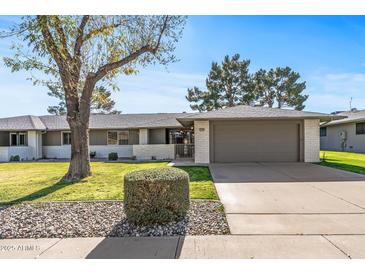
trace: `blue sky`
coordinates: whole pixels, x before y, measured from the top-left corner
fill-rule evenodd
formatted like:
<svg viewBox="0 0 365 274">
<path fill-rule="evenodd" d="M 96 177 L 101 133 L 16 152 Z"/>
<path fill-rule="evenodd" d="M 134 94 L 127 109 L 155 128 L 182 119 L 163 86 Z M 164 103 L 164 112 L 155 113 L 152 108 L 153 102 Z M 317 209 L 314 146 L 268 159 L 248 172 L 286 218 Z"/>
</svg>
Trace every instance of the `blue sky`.
<svg viewBox="0 0 365 274">
<path fill-rule="evenodd" d="M 212 61 L 221 61 L 225 55 L 239 53 L 243 59 L 251 59 L 251 71 L 253 72 L 260 68 L 269 68 L 279 66 L 289 66 L 301 74 L 303 80 L 307 82 L 306 93 L 310 95 L 304 110 L 326 112 L 348 109 L 351 96 L 352 98 L 352 107 L 365 108 L 365 16 L 189 16 L 182 40 L 179 43 L 175 53 L 180 61 L 171 65 L 166 69 L 159 66 L 150 66 L 140 71 L 139 75 L 121 76 L 118 81 L 121 90 L 113 94 L 117 109 L 125 113 L 172 112 L 190 111 L 189 105 L 185 98 L 187 88 L 195 86 L 203 88 Z M 47 114 L 47 106 L 57 104 L 56 100 L 48 96 L 46 88 L 33 86 L 28 80 L 25 72 L 12 73 L 0 62 L 0 92 L 1 98 L 0 117 L 28 114 L 40 115 Z M 0 40 L 0 57 L 10 55 L 10 40 Z M 5 29 L 17 18 L 0 16 L 0 29 Z"/>
</svg>

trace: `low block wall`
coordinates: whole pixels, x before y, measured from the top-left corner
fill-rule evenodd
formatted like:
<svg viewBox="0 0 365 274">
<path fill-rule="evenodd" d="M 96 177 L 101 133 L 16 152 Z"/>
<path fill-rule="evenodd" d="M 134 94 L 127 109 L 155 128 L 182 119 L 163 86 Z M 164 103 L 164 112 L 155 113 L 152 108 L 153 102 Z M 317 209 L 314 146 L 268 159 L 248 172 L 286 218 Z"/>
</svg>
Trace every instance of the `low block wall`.
<svg viewBox="0 0 365 274">
<path fill-rule="evenodd" d="M 31 147 L 27 146 L 21 146 L 17 147 L 15 146 L 13 147 L 0 147 L 0 162 L 5 162 L 9 161 L 11 156 L 19 155 L 21 161 L 22 160 L 23 161 L 36 159 L 33 154 L 33 151 Z"/>
<path fill-rule="evenodd" d="M 0 147 L 0 162 L 7 162 L 9 160 L 8 151 L 8 147 Z"/>
<path fill-rule="evenodd" d="M 151 160 L 153 156 L 156 159 L 161 160 L 174 159 L 175 153 L 175 148 L 174 144 L 149 144 L 147 145 L 133 145 L 133 155 L 139 160 Z"/>
<path fill-rule="evenodd" d="M 90 146 L 89 150 L 90 152 L 95 151 L 96 153 L 96 158 L 107 158 L 109 153 L 114 152 L 118 153 L 118 156 L 124 158 L 131 158 L 133 155 L 132 150 L 132 145 L 121 145 L 123 146 L 115 145 L 93 145 L 95 146 Z M 51 158 L 63 159 L 67 159 L 71 157 L 71 146 L 67 145 L 62 146 L 43 146 L 43 157 L 53 159 Z"/>
<path fill-rule="evenodd" d="M 71 157 L 71 146 L 69 145 L 66 145 L 62 146 L 43 146 L 42 151 L 42 155 L 44 158 L 57 159 L 67 159 Z"/>
<path fill-rule="evenodd" d="M 108 154 L 112 152 L 114 152 L 118 153 L 118 157 L 125 158 L 131 158 L 133 155 L 133 150 L 132 145 L 110 145 L 104 146 L 106 145 L 92 145 L 94 146 L 90 146 L 90 151 L 95 151 L 96 153 L 96 158 L 108 158 Z"/>
</svg>

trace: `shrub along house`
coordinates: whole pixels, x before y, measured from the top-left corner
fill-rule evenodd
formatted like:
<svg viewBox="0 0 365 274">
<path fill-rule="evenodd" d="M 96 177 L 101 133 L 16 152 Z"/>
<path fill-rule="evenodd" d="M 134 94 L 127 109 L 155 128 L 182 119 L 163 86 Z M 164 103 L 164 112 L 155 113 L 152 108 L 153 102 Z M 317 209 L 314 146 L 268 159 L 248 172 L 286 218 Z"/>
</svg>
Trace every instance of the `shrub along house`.
<svg viewBox="0 0 365 274">
<path fill-rule="evenodd" d="M 90 152 L 96 152 L 96 158 L 106 158 L 110 152 L 116 152 L 121 158 L 134 158 L 142 160 L 153 159 L 165 159 L 188 158 L 195 159 L 196 163 L 259 161 L 292 162 L 319 162 L 319 128 L 320 122 L 343 118 L 338 116 L 319 113 L 261 107 L 237 106 L 203 113 L 116 114 L 92 114 L 90 118 Z M 49 116 L 23 116 L 0 119 L 0 161 L 8 161 L 12 155 L 19 155 L 22 160 L 29 160 L 43 158 L 57 158 L 61 159 L 70 157 L 70 134 L 68 125 L 64 116 Z"/>
</svg>

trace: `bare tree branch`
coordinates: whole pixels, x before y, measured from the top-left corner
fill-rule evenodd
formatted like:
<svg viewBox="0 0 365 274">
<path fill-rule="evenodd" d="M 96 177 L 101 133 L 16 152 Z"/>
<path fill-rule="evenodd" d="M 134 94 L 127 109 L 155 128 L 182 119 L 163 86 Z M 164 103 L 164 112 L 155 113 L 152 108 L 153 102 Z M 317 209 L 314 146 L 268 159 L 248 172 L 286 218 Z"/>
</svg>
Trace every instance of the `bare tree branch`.
<svg viewBox="0 0 365 274">
<path fill-rule="evenodd" d="M 62 57 L 59 53 L 58 47 L 57 47 L 52 35 L 49 30 L 48 25 L 47 16 L 37 16 L 37 20 L 38 20 L 45 43 L 48 51 L 52 56 L 56 62 L 59 67 L 60 68 L 64 68 L 64 61 Z"/>
<path fill-rule="evenodd" d="M 165 17 L 162 29 L 161 28 L 160 34 L 158 38 L 157 42 L 153 50 L 154 55 L 155 54 L 160 46 L 160 43 L 163 35 L 167 27 L 167 24 L 169 16 L 165 16 Z"/>
<path fill-rule="evenodd" d="M 89 19 L 89 15 L 87 15 L 83 16 L 83 17 L 79 27 L 78 28 L 78 34 L 75 45 L 74 50 L 74 56 L 75 58 L 79 58 L 81 54 L 81 48 L 83 44 L 84 40 L 84 30 L 87 23 Z"/>
<path fill-rule="evenodd" d="M 94 77 L 96 82 L 102 78 L 109 72 L 122 66 L 125 65 L 134 60 L 144 53 L 151 52 L 151 53 L 155 52 L 155 48 L 150 46 L 151 45 L 146 45 L 135 51 L 129 55 L 122 59 L 118 61 L 106 64 L 99 68 Z"/>
<path fill-rule="evenodd" d="M 51 18 L 54 22 L 54 25 L 59 37 L 60 37 L 61 49 L 62 54 L 66 57 L 67 60 L 71 60 L 72 59 L 70 54 L 68 50 L 67 41 L 64 31 L 63 26 L 62 28 L 62 23 L 58 16 L 51 16 Z"/>
<path fill-rule="evenodd" d="M 95 82 L 96 82 L 102 78 L 109 72 L 115 69 L 127 64 L 136 59 L 141 55 L 148 52 L 155 54 L 158 50 L 159 49 L 162 37 L 167 27 L 168 20 L 168 16 L 166 16 L 164 20 L 164 22 L 157 40 L 156 45 L 152 46 L 153 45 L 146 45 L 140 48 L 124 58 L 118 61 L 111 63 L 105 65 L 99 68 L 95 74 Z"/>
</svg>

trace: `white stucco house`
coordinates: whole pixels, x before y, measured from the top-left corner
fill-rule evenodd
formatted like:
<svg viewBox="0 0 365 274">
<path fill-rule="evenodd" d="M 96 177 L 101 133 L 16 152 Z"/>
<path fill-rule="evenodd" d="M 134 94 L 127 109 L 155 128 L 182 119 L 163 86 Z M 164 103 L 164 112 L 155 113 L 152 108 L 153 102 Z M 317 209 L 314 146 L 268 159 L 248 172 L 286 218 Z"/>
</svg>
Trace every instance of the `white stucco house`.
<svg viewBox="0 0 365 274">
<path fill-rule="evenodd" d="M 96 158 L 106 158 L 110 152 L 117 152 L 120 158 L 131 158 L 140 160 L 188 158 L 193 159 L 197 163 L 230 162 L 318 162 L 320 146 L 320 122 L 327 122 L 344 117 L 320 113 L 263 107 L 237 106 L 203 113 L 167 113 L 145 114 L 92 114 L 90 118 L 90 151 L 96 153 Z M 43 158 L 51 158 L 64 159 L 70 157 L 70 132 L 65 116 L 28 116 L 0 118 L 0 161 L 9 161 L 11 156 L 19 155 L 22 160 L 35 160 Z"/>
</svg>

